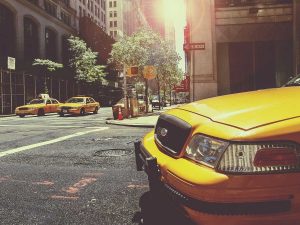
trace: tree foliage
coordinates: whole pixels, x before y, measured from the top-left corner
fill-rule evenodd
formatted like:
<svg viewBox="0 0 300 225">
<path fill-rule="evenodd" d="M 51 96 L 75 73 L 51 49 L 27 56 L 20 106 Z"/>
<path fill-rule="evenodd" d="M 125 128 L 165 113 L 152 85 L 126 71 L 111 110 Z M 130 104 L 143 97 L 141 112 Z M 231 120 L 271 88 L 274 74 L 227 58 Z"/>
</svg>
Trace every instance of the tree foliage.
<svg viewBox="0 0 300 225">
<path fill-rule="evenodd" d="M 34 59 L 34 61 L 32 65 L 34 66 L 38 66 L 43 68 L 44 69 L 49 72 L 53 72 L 59 69 L 63 68 L 63 65 L 59 63 L 57 63 L 48 59 Z"/>
<path fill-rule="evenodd" d="M 169 43 L 161 38 L 158 34 L 147 28 L 143 28 L 131 36 L 124 37 L 114 44 L 112 49 L 111 54 L 110 62 L 116 64 L 119 69 L 125 66 L 139 66 L 139 74 L 138 76 L 140 80 L 143 80 L 143 76 L 142 72 L 144 67 L 148 65 L 152 65 L 156 67 L 157 73 L 157 77 L 156 77 L 158 84 L 161 84 L 167 91 L 167 86 L 169 89 L 179 82 L 178 81 L 182 75 L 178 67 L 179 60 L 181 59 L 175 50 Z M 147 88 L 146 89 L 146 97 L 148 94 Z M 147 82 L 145 80 L 146 87 L 147 87 Z"/>
<path fill-rule="evenodd" d="M 97 65 L 97 54 L 99 53 L 94 52 L 89 48 L 88 48 L 86 43 L 84 41 L 77 37 L 71 36 L 68 40 L 69 46 L 69 50 L 71 54 L 70 61 L 70 66 L 75 72 L 75 79 L 82 81 L 90 82 L 99 81 L 103 82 L 105 80 L 104 77 L 107 74 L 104 72 L 105 66 L 101 65 Z"/>
</svg>

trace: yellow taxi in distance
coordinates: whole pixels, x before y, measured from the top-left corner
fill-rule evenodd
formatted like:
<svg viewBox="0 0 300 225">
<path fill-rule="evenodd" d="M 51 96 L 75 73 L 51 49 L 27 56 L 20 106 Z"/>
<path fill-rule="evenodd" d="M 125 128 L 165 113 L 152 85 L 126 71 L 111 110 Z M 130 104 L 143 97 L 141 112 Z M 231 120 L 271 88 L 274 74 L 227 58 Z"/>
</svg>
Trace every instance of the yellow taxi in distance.
<svg viewBox="0 0 300 225">
<path fill-rule="evenodd" d="M 93 98 L 89 97 L 73 97 L 69 99 L 65 102 L 66 103 L 60 105 L 57 110 L 57 111 L 60 116 L 65 116 L 63 115 L 68 114 L 83 115 L 89 112 L 91 112 L 95 114 L 97 114 L 100 107 L 100 106 L 99 102 L 96 102 Z"/>
<path fill-rule="evenodd" d="M 192 221 L 202 225 L 300 225 L 300 87 L 300 76 L 297 84 L 290 83 L 285 87 L 234 94 L 206 99 L 184 105 L 161 114 L 154 130 L 147 134 L 140 142 L 135 142 L 135 147 L 137 170 L 144 170 L 148 174 L 150 191 L 156 195 L 171 195 L 175 201 Z"/>
<path fill-rule="evenodd" d="M 15 114 L 22 118 L 26 116 L 24 115 L 32 115 L 43 116 L 47 113 L 53 113 L 57 112 L 57 109 L 59 105 L 60 104 L 58 100 L 51 98 L 39 98 L 31 100 L 27 105 L 20 106 L 15 109 Z"/>
</svg>

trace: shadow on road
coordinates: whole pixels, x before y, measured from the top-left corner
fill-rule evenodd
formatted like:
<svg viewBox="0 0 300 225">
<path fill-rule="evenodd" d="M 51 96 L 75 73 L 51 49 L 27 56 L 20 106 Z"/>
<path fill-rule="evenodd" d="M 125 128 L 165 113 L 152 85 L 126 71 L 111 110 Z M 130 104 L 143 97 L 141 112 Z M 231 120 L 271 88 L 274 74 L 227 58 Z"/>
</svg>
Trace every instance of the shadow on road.
<svg viewBox="0 0 300 225">
<path fill-rule="evenodd" d="M 166 197 L 160 196 L 156 196 L 149 192 L 145 192 L 141 197 L 139 202 L 141 210 L 140 212 L 136 212 L 132 220 L 133 223 L 141 225 L 166 225 L 170 224 L 175 225 L 196 225 L 188 219 L 184 214 L 183 210 L 178 206 L 171 200 Z"/>
</svg>

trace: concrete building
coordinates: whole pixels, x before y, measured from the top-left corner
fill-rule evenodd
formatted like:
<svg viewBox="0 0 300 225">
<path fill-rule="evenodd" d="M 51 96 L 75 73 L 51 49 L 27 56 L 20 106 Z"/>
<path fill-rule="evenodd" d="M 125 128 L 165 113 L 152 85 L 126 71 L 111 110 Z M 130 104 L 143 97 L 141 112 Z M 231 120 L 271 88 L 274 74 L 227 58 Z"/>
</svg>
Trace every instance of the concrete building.
<svg viewBox="0 0 300 225">
<path fill-rule="evenodd" d="M 136 31 L 139 27 L 147 26 L 146 20 L 141 10 L 140 0 L 108 0 L 106 5 L 107 9 L 107 33 L 116 40 L 126 35 L 130 35 Z"/>
<path fill-rule="evenodd" d="M 300 2 L 296 0 L 213 0 L 209 1 L 197 0 L 186 0 L 187 8 L 187 27 L 185 33 L 185 42 L 184 47 L 186 54 L 187 72 L 191 76 L 190 87 L 190 99 L 193 101 L 213 96 L 226 94 L 274 87 L 278 87 L 285 83 L 290 76 L 299 72 L 300 65 L 299 56 L 299 28 Z"/>
<path fill-rule="evenodd" d="M 0 0 L 0 66 L 3 70 L 7 68 L 7 55 L 16 58 L 16 68 L 21 69 L 26 68 L 31 65 L 34 58 L 48 58 L 58 62 L 63 62 L 63 57 L 65 49 L 64 42 L 66 36 L 72 34 L 76 34 L 77 24 L 75 10 L 72 8 L 75 0 L 63 0 L 59 1 L 43 0 Z"/>
<path fill-rule="evenodd" d="M 76 0 L 75 9 L 77 13 L 77 17 L 80 18 L 85 17 L 89 17 L 94 23 L 100 27 L 105 31 L 107 30 L 106 25 L 106 1 L 108 0 Z"/>
</svg>

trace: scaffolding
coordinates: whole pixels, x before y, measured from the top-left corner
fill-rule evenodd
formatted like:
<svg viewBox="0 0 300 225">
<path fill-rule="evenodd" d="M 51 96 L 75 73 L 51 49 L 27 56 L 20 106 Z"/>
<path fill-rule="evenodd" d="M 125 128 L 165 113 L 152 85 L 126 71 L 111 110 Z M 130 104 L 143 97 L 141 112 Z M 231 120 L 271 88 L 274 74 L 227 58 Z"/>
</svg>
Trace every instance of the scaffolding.
<svg viewBox="0 0 300 225">
<path fill-rule="evenodd" d="M 4 70 L 0 69 L 0 114 L 13 114 L 16 107 L 27 103 L 32 99 L 37 97 L 41 93 L 45 93 L 46 89 L 50 96 L 59 100 L 60 101 L 64 101 L 69 98 L 77 94 L 79 89 L 78 84 L 73 80 L 59 79 L 59 78 L 43 76 L 39 76 L 25 73 L 21 73 L 9 70 Z"/>
</svg>

